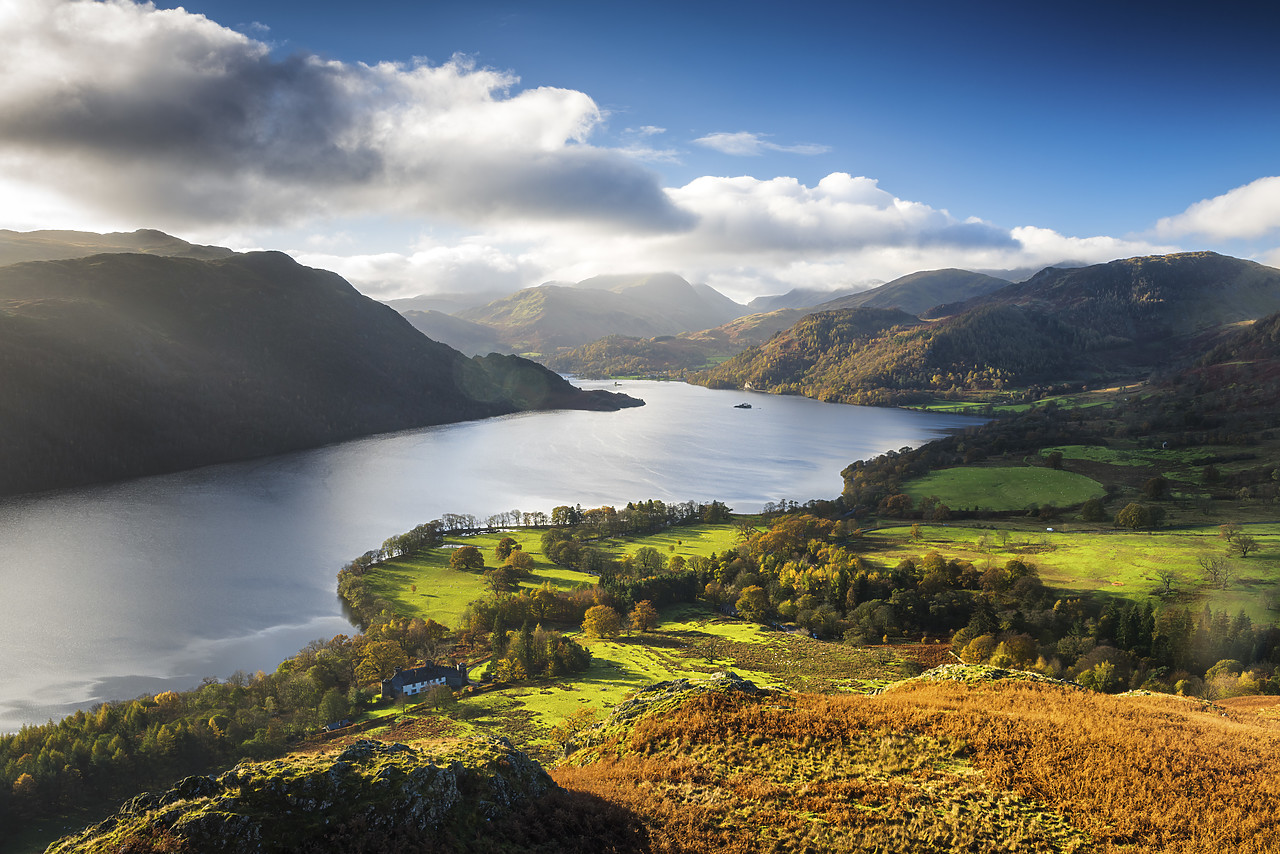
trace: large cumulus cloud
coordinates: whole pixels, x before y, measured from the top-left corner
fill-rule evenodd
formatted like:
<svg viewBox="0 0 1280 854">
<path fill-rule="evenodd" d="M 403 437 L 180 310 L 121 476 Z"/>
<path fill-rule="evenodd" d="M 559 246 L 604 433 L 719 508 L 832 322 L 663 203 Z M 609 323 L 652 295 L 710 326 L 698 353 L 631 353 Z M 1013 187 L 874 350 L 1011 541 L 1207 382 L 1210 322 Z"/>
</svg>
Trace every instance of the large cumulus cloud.
<svg viewBox="0 0 1280 854">
<path fill-rule="evenodd" d="M 1173 247 L 1103 236 L 1079 238 L 1036 227 L 1003 228 L 976 218 L 958 218 L 945 210 L 894 196 L 871 178 L 834 172 L 810 187 L 793 178 L 703 177 L 667 191 L 673 202 L 694 217 L 697 225 L 683 232 L 605 237 L 586 243 L 544 234 L 535 239 L 524 233 L 520 258 L 526 269 L 541 269 L 540 279 L 574 280 L 609 271 L 671 269 L 692 280 L 703 281 L 742 301 L 763 293 L 780 293 L 796 287 L 833 289 L 889 280 L 915 271 L 948 267 L 997 270 L 1040 267 L 1064 261 L 1100 262 L 1126 256 L 1172 251 Z"/>
<path fill-rule="evenodd" d="M 958 221 L 948 213 L 923 204 L 900 199 L 879 188 L 877 180 L 833 172 L 811 188 L 790 177 L 761 180 L 749 177 L 725 178 L 703 177 L 669 193 L 678 205 L 699 215 L 699 226 L 685 238 L 709 249 L 738 252 L 767 250 L 842 251 L 877 246 L 932 245 L 1012 247 L 1016 243 L 1007 232 L 976 220 Z"/>
<path fill-rule="evenodd" d="M 1156 233 L 1164 238 L 1194 235 L 1220 240 L 1253 239 L 1280 232 L 1280 176 L 1264 177 L 1215 197 L 1197 202 L 1178 215 L 1160 219 L 1156 226 Z"/>
<path fill-rule="evenodd" d="M 81 200 L 155 221 L 264 223 L 373 210 L 452 217 L 476 221 L 549 217 L 599 222 L 637 230 L 683 228 L 689 221 L 662 193 L 656 176 L 624 156 L 588 145 L 587 138 L 603 117 L 590 96 L 554 87 L 514 92 L 516 77 L 456 60 L 441 64 L 348 64 L 300 54 L 277 60 L 266 45 L 197 15 L 119 0 L 6 0 L 0 16 L 0 80 L 0 167 L 12 181 L 37 176 L 40 183 Z"/>
</svg>

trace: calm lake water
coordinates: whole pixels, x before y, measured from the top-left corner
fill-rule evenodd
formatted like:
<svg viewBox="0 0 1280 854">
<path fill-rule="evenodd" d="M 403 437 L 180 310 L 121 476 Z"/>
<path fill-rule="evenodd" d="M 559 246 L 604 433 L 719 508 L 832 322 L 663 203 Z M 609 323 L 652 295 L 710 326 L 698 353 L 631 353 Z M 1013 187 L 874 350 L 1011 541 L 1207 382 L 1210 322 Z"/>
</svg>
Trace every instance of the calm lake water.
<svg viewBox="0 0 1280 854">
<path fill-rule="evenodd" d="M 537 413 L 384 435 L 304 452 L 103 486 L 0 500 L 0 635 L 4 652 L 0 675 L 0 731 L 10 731 L 107 700 L 191 687 L 205 677 L 271 668 L 313 639 L 351 631 L 335 593 L 335 573 L 345 562 L 395 534 L 451 511 L 484 517 L 502 510 L 544 510 L 563 504 L 598 506 L 654 498 L 670 501 L 724 501 L 737 511 L 757 511 L 768 501 L 837 497 L 842 487 L 839 471 L 850 462 L 926 441 L 978 419 L 821 403 L 803 398 L 709 390 L 677 383 L 629 382 L 583 384 L 623 391 L 648 402 L 645 407 L 612 413 L 567 412 Z M 737 411 L 732 405 L 746 400 L 755 408 Z"/>
</svg>

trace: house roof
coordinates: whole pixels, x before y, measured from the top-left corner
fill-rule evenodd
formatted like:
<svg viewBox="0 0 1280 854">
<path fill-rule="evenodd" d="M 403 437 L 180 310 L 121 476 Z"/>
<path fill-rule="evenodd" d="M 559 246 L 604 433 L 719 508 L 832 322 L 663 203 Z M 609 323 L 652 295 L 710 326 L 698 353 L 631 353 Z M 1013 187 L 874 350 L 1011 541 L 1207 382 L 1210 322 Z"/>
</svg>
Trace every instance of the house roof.
<svg viewBox="0 0 1280 854">
<path fill-rule="evenodd" d="M 433 664 L 429 664 L 415 668 L 399 671 L 389 679 L 384 681 L 397 688 L 416 683 L 449 676 L 457 676 L 461 672 L 460 668 Z"/>
</svg>

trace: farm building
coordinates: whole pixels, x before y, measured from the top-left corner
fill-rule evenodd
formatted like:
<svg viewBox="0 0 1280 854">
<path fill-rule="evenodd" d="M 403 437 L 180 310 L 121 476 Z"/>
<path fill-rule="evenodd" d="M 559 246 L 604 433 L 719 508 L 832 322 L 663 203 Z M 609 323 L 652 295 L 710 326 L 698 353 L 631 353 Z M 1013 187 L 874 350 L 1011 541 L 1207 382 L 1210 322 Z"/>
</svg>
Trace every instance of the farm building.
<svg viewBox="0 0 1280 854">
<path fill-rule="evenodd" d="M 465 665 L 449 666 L 428 664 L 419 667 L 398 671 L 390 678 L 382 681 L 382 696 L 387 699 L 396 699 L 402 696 L 411 697 L 423 693 L 435 685 L 446 685 L 451 688 L 458 689 L 469 684 Z"/>
</svg>

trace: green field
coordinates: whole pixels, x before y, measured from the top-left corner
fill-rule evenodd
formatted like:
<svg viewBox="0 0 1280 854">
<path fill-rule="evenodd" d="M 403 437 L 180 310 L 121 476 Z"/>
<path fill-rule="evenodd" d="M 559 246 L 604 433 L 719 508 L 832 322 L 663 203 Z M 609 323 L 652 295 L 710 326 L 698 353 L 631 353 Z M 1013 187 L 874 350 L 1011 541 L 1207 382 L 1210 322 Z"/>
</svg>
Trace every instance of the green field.
<svg viewBox="0 0 1280 854">
<path fill-rule="evenodd" d="M 557 589 L 568 590 L 596 583 L 596 577 L 555 565 L 547 559 L 541 549 L 541 529 L 516 529 L 506 532 L 447 538 L 443 546 L 378 564 L 368 575 L 371 591 L 391 602 L 402 615 L 433 619 L 453 629 L 469 603 L 490 594 L 481 574 L 450 570 L 449 560 L 455 547 L 472 544 L 484 554 L 487 567 L 498 566 L 494 548 L 502 537 L 511 536 L 534 561 L 534 577 L 521 583 L 524 588 L 536 588 L 548 581 Z M 679 526 L 647 537 L 597 541 L 589 544 L 616 559 L 646 546 L 657 548 L 665 556 L 680 554 L 686 558 L 724 551 L 737 543 L 737 527 L 733 524 Z"/>
<path fill-rule="evenodd" d="M 646 546 L 654 547 L 668 557 L 678 554 L 688 559 L 693 556 L 706 556 L 714 552 L 720 553 L 738 545 L 738 527 L 732 524 L 678 526 L 652 535 L 639 538 L 615 539 L 596 541 L 589 544 L 615 559 L 631 554 Z"/>
<path fill-rule="evenodd" d="M 904 492 L 917 501 L 932 495 L 953 509 L 982 508 L 999 511 L 1023 509 L 1033 504 L 1052 504 L 1058 506 L 1071 506 L 1106 493 L 1101 484 L 1082 475 L 1043 467 L 967 467 L 939 470 L 907 482 L 903 487 Z"/>
<path fill-rule="evenodd" d="M 473 545 L 484 554 L 487 567 L 499 566 L 493 549 L 504 536 L 510 536 L 521 544 L 522 549 L 534 559 L 534 577 L 520 586 L 536 588 L 548 581 L 558 589 L 571 590 L 583 585 L 595 585 L 596 579 L 592 576 L 558 566 L 549 561 L 541 551 L 541 531 L 517 529 L 509 532 L 447 538 L 444 546 L 378 564 L 368 575 L 371 591 L 393 603 L 400 614 L 433 619 L 451 628 L 456 627 L 469 602 L 491 595 L 481 574 L 453 570 L 448 565 L 455 546 Z"/>
<path fill-rule="evenodd" d="M 1105 405 L 1112 402 L 1109 398 L 1096 393 L 1083 393 L 1046 397 L 1030 403 L 1013 401 L 1022 396 L 1024 392 L 1020 390 L 1001 392 L 986 392 L 986 399 L 963 400 L 953 400 L 942 398 L 936 398 L 923 405 L 908 407 L 932 412 L 983 415 L 989 406 L 993 414 L 1007 414 L 1023 412 L 1052 403 L 1060 408 L 1081 409 Z"/>
<path fill-rule="evenodd" d="M 1078 593 L 1101 592 L 1138 600 L 1156 596 L 1164 585 L 1158 574 L 1168 571 L 1176 573 L 1171 600 L 1200 609 L 1207 603 L 1215 610 L 1225 609 L 1234 614 L 1243 609 L 1255 622 L 1274 623 L 1280 598 L 1280 525 L 1248 525 L 1245 531 L 1259 542 L 1259 550 L 1244 559 L 1229 559 L 1236 577 L 1223 589 L 1211 587 L 1196 559 L 1203 555 L 1227 555 L 1216 526 L 1155 533 L 1063 531 L 1059 525 L 1051 532 L 1009 534 L 977 528 L 949 526 L 921 526 L 922 540 L 913 542 L 908 528 L 886 528 L 869 533 L 865 539 L 875 547 L 871 559 L 889 565 L 933 551 L 973 562 L 976 566 L 997 565 L 1016 557 L 1037 565 L 1041 579 L 1049 586 Z"/>
</svg>

